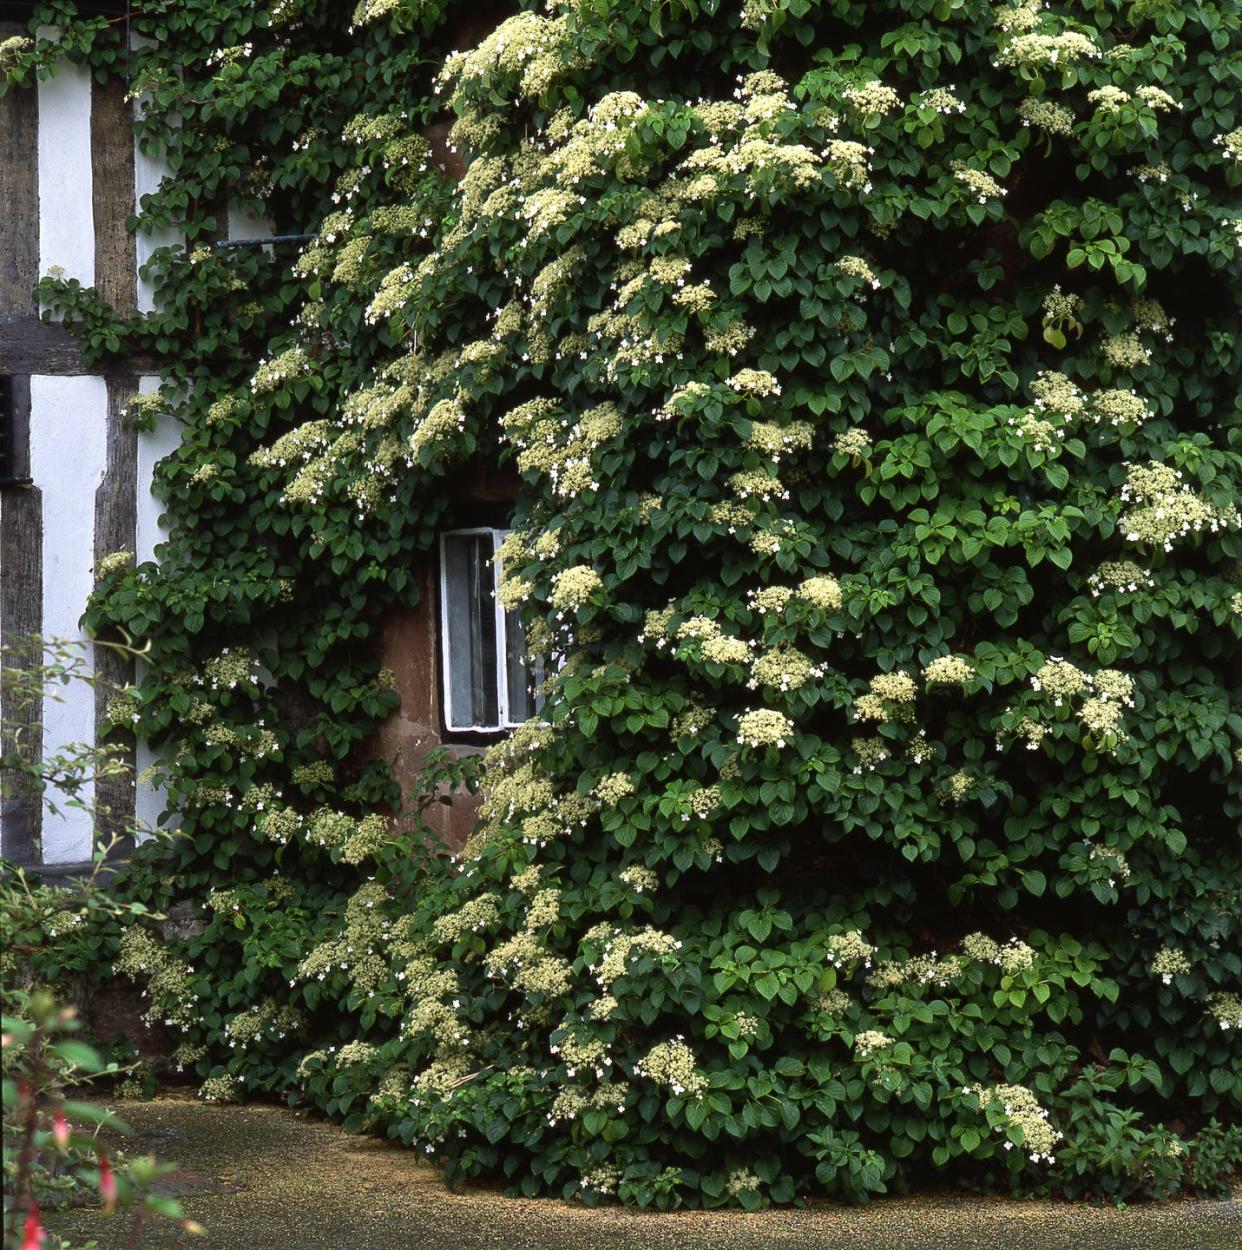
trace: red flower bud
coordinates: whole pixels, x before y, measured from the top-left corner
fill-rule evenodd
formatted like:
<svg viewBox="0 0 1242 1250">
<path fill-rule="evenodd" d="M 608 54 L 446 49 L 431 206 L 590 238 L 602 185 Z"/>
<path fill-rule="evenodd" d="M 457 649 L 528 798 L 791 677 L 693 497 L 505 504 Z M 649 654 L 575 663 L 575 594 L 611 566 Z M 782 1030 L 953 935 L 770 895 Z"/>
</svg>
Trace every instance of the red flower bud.
<svg viewBox="0 0 1242 1250">
<path fill-rule="evenodd" d="M 39 1220 L 39 1211 L 37 1205 L 32 1205 L 30 1211 L 25 1220 L 21 1250 L 42 1250 L 44 1243 L 45 1235 Z"/>
<path fill-rule="evenodd" d="M 57 1148 L 63 1153 L 67 1151 L 70 1140 L 70 1129 L 62 1108 L 56 1108 L 53 1119 L 53 1135 Z"/>
<path fill-rule="evenodd" d="M 116 1179 L 110 1162 L 106 1155 L 101 1155 L 99 1159 L 99 1188 L 104 1204 L 105 1211 L 110 1212 L 115 1209 L 117 1194 Z"/>
</svg>

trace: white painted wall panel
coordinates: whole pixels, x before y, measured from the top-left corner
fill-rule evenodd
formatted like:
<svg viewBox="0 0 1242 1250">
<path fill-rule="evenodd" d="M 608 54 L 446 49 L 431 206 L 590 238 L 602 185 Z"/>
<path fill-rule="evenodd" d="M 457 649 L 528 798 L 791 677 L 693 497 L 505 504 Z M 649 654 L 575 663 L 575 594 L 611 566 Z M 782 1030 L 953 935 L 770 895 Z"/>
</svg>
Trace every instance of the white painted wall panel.
<svg viewBox="0 0 1242 1250">
<path fill-rule="evenodd" d="M 155 560 L 155 547 L 167 537 L 168 530 L 160 524 L 159 518 L 164 505 L 152 492 L 151 488 L 156 464 L 174 451 L 180 443 L 182 425 L 173 415 L 162 414 L 155 430 L 139 433 L 137 445 L 136 488 L 136 564 Z M 158 390 L 159 378 L 151 374 L 139 378 L 139 392 L 144 395 Z"/>
<path fill-rule="evenodd" d="M 135 235 L 137 272 L 137 303 L 140 311 L 149 312 L 155 309 L 154 284 L 141 276 L 141 268 L 159 248 L 184 245 L 184 235 L 171 227 L 160 227 L 148 234 L 141 230 Z M 166 162 L 141 151 L 135 137 L 134 155 L 135 211 L 139 211 L 141 196 L 157 192 L 161 180 L 168 172 Z"/>
<path fill-rule="evenodd" d="M 43 276 L 51 266 L 61 266 L 66 277 L 79 279 L 84 285 L 93 285 L 95 278 L 95 234 L 93 221 L 91 139 L 91 79 L 87 70 L 60 60 L 53 77 L 38 82 L 39 275 Z"/>
<path fill-rule="evenodd" d="M 231 202 L 228 207 L 227 221 L 228 229 L 228 238 L 232 240 L 266 238 L 275 234 L 274 224 L 266 216 L 253 214 L 241 205 Z"/>
<path fill-rule="evenodd" d="M 167 537 L 167 528 L 158 521 L 164 504 L 151 492 L 155 465 L 177 448 L 181 435 L 181 423 L 165 413 L 153 431 L 140 433 L 138 437 L 136 485 L 136 564 L 156 560 L 155 547 Z M 159 818 L 166 804 L 165 787 L 153 787 L 142 781 L 142 773 L 160 758 L 145 741 L 137 742 L 135 761 L 136 780 L 135 799 L 135 816 L 139 827 L 158 828 Z M 159 377 L 147 375 L 139 378 L 139 392 L 145 394 L 158 390 Z M 144 667 L 138 662 L 138 676 L 140 681 Z"/>
<path fill-rule="evenodd" d="M 107 388 L 104 378 L 87 376 L 31 377 L 30 446 L 31 478 L 42 493 L 43 515 L 42 561 L 43 633 L 46 638 L 72 640 L 82 647 L 89 666 L 93 650 L 78 625 L 94 583 L 94 497 L 106 469 Z M 95 696 L 93 686 L 77 682 L 58 688 L 59 700 L 46 699 L 43 708 L 43 752 L 46 757 L 74 743 L 95 742 Z M 44 863 L 70 863 L 90 858 L 93 832 L 89 811 L 64 807 L 66 796 L 50 789 L 46 798 L 62 810 L 55 815 L 45 806 L 42 838 Z M 93 801 L 93 787 L 89 785 L 80 797 Z"/>
</svg>

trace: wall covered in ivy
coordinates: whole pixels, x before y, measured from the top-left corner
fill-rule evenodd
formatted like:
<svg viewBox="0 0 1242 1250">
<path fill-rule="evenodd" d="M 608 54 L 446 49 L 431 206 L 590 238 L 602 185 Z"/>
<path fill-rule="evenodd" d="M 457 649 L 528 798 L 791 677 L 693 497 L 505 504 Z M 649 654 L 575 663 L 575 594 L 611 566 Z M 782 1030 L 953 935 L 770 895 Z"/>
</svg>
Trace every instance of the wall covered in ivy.
<svg viewBox="0 0 1242 1250">
<path fill-rule="evenodd" d="M 859 1198 L 928 1179 L 1073 1195 L 1211 1191 L 1238 1161 L 1239 899 L 1242 422 L 1238 418 L 1238 16 L 1232 5 L 1129 0 L 988 6 L 975 0 L 568 2 L 503 10 L 476 32 L 446 24 L 452 5 L 364 0 L 348 32 L 315 0 L 147 6 L 133 28 L 155 42 L 128 59 L 146 141 L 165 147 L 173 171 L 139 223 L 184 228 L 187 247 L 157 254 L 159 311 L 119 319 L 72 283 L 43 284 L 95 351 L 140 350 L 165 357 L 164 387 L 137 418 L 174 407 L 186 423 L 181 449 L 159 470 L 174 529 L 157 566 L 118 563 L 89 621 L 152 643 L 147 674 L 115 719 L 167 747 L 165 773 L 182 832 L 170 858 L 135 866 L 131 888 L 159 906 L 189 895 L 212 917 L 204 934 L 177 944 L 138 928 L 119 937 L 116 966 L 149 985 L 156 1017 L 175 1024 L 211 1098 L 279 1091 L 417 1146 L 457 1176 L 498 1176 L 527 1193 L 750 1208 L 814 1193 Z M 481 822 L 460 863 L 428 856 L 389 819 L 395 787 L 364 742 L 396 702 L 372 646 L 384 614 L 412 597 L 411 561 L 431 545 L 444 505 L 443 476 L 473 458 L 515 465 L 524 482 L 501 588 L 553 670 L 542 715 L 489 755 Z M 214 250 L 223 204 L 241 198 L 313 239 L 297 253 Z M 125 63 L 117 29 L 56 4 L 40 15 L 102 73 Z M 466 173 L 454 182 L 426 138 L 446 116 Z M 49 49 L 0 50 L 19 83 Z"/>
</svg>

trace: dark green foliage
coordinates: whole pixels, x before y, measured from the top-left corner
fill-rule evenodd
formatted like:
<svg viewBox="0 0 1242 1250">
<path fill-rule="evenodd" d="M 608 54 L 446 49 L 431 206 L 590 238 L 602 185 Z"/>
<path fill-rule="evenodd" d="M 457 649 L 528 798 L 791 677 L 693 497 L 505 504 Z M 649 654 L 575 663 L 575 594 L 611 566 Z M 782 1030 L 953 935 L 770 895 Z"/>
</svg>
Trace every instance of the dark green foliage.
<svg viewBox="0 0 1242 1250">
<path fill-rule="evenodd" d="M 244 338 L 229 337 L 233 376 L 196 379 L 185 446 L 164 471 L 180 526 L 161 566 L 119 580 L 93 618 L 156 636 L 152 675 L 139 698 L 143 733 L 176 733 L 173 793 L 187 834 L 176 885 L 202 891 L 228 880 L 241 938 L 210 929 L 188 1028 L 250 1085 L 279 1088 L 296 1074 L 315 1103 L 430 1149 L 452 1176 L 499 1175 L 521 1190 L 658 1205 L 787 1202 L 810 1192 L 856 1199 L 930 1178 L 1076 1196 L 1216 1192 L 1238 1161 L 1239 895 L 1239 540 L 1237 15 L 1230 6 L 1104 1 L 1066 11 L 942 1 L 630 5 L 582 0 L 551 19 L 526 11 L 445 67 L 470 170 L 451 204 L 433 176 L 381 190 L 363 177 L 350 216 L 329 215 L 291 277 L 258 258 L 274 312 L 302 308 L 296 330 L 272 339 L 250 386 Z M 512 458 L 526 483 L 501 585 L 558 668 L 542 716 L 490 760 L 484 818 L 463 872 L 411 896 L 410 867 L 389 847 L 339 919 L 341 869 L 370 838 L 363 813 L 392 796 L 352 750 L 389 706 L 366 645 L 384 611 L 412 594 L 404 561 L 428 543 L 444 507 L 436 476 L 469 456 Z M 303 1041 L 269 1036 L 257 1058 L 218 1049 L 258 994 L 298 1010 Z M 249 895 L 276 866 L 306 915 L 273 937 Z M 395 99 L 371 81 L 343 113 L 370 112 L 359 146 L 391 144 Z M 269 673 L 182 668 L 247 638 Z M 331 210 L 310 167 L 289 184 L 304 221 Z M 278 742 L 257 759 L 212 725 L 258 740 L 259 714 Z M 345 762 L 333 772 L 304 771 L 319 749 Z M 410 225 L 447 214 L 427 246 Z M 347 1018 L 324 1032 L 327 1003 Z"/>
</svg>

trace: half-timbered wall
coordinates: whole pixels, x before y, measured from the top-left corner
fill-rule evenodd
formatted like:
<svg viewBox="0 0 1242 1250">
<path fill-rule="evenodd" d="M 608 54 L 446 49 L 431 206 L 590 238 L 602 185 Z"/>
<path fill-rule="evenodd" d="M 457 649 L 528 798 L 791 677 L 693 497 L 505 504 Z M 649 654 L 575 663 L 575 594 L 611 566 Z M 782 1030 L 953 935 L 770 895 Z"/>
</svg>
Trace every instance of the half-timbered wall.
<svg viewBox="0 0 1242 1250">
<path fill-rule="evenodd" d="M 137 434 L 122 418 L 133 394 L 158 384 L 150 364 L 135 360 L 95 374 L 85 369 L 75 339 L 59 326 L 41 321 L 33 292 L 39 277 L 57 266 L 123 310 L 152 307 L 152 291 L 137 271 L 154 248 L 176 241 L 168 237 L 135 239 L 124 227 L 140 196 L 157 189 L 162 172 L 159 161 L 136 150 L 132 111 L 121 80 L 100 84 L 85 71 L 63 61 L 51 78 L 0 97 L 0 377 L 5 378 L 4 434 L 11 453 L 0 495 L 0 639 L 12 646 L 34 635 L 75 642 L 93 671 L 110 683 L 132 680 L 132 667 L 108 648 L 93 649 L 79 627 L 99 559 L 117 550 L 135 551 L 138 560 L 153 559 L 160 537 L 158 500 L 150 493 L 154 465 L 176 445 L 179 426 L 170 421 L 152 434 Z M 9 784 L 0 818 L 0 854 L 10 860 L 71 868 L 90 859 L 94 831 L 87 811 L 65 807 L 53 791 L 45 803 Z M 17 707 L 5 708 L 6 753 L 18 746 L 28 758 L 76 743 L 95 743 L 108 689 L 75 682 L 16 718 Z M 84 796 L 112 813 L 100 833 L 134 815 L 153 824 L 162 806 L 160 795 L 113 781 L 105 791 Z M 25 32 L 23 25 L 0 23 L 0 39 Z M 138 769 L 151 760 L 140 747 Z"/>
</svg>

